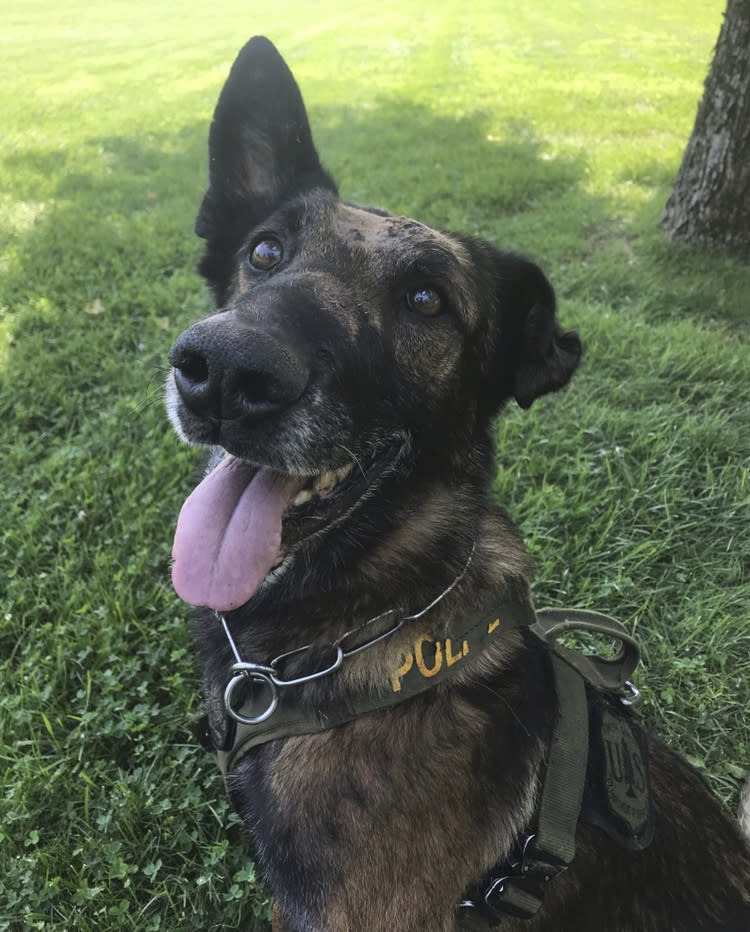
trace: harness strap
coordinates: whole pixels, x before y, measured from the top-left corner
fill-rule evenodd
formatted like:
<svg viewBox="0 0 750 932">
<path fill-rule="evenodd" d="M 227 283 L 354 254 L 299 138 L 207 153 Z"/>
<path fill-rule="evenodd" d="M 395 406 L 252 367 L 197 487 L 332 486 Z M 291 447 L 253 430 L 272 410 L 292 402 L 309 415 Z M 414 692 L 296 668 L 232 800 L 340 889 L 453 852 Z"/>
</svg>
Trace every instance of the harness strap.
<svg viewBox="0 0 750 932">
<path fill-rule="evenodd" d="M 589 721 L 585 682 L 579 672 L 553 652 L 551 659 L 559 710 L 549 751 L 538 810 L 536 832 L 527 836 L 516 859 L 492 872 L 489 880 L 470 891 L 457 907 L 457 915 L 462 924 L 478 929 L 497 924 L 504 914 L 526 919 L 532 917 L 542 905 L 545 885 L 552 877 L 565 870 L 575 855 L 575 842 L 585 786 L 589 743 Z"/>
<path fill-rule="evenodd" d="M 589 727 L 586 693 L 584 679 L 574 670 L 553 653 L 552 662 L 559 705 L 559 716 L 550 748 L 538 815 L 538 826 L 533 848 L 534 859 L 567 866 L 575 855 L 575 837 L 583 796 L 588 755 Z"/>
<path fill-rule="evenodd" d="M 497 866 L 483 883 L 471 888 L 457 906 L 457 917 L 464 926 L 478 930 L 495 927 L 505 915 L 529 919 L 542 907 L 545 883 L 570 865 L 575 855 L 577 829 L 582 813 L 591 738 L 587 682 L 606 692 L 618 694 L 627 686 L 638 661 L 638 645 L 619 622 L 607 616 L 582 610 L 546 609 L 537 612 L 537 622 L 531 626 L 532 632 L 549 646 L 558 704 L 558 716 L 550 745 L 537 814 L 535 832 L 526 836 L 514 858 Z M 621 643 L 617 654 L 611 659 L 579 653 L 558 643 L 557 638 L 576 629 L 612 637 Z M 626 731 L 628 726 L 611 716 L 614 728 Z M 642 840 L 645 845 L 650 840 L 646 833 Z M 604 774 L 607 783 L 611 775 Z"/>
<path fill-rule="evenodd" d="M 224 776 L 251 747 L 277 738 L 325 731 L 372 711 L 390 706 L 453 678 L 466 656 L 480 654 L 493 639 L 512 629 L 526 628 L 548 646 L 559 709 L 548 754 L 534 833 L 526 836 L 516 859 L 493 869 L 489 882 L 472 889 L 456 908 L 460 920 L 478 929 L 497 924 L 503 916 L 532 917 L 542 905 L 545 883 L 567 867 L 575 856 L 575 840 L 586 788 L 591 734 L 587 683 L 604 693 L 619 694 L 627 688 L 639 660 L 638 644 L 620 623 L 608 616 L 578 609 L 543 609 L 535 613 L 531 605 L 507 602 L 498 606 L 491 616 L 452 625 L 450 635 L 420 628 L 400 667 L 388 672 L 378 689 L 362 694 L 338 696 L 333 706 L 311 708 L 305 701 L 304 683 L 335 673 L 343 659 L 378 642 L 389 633 L 378 635 L 361 645 L 333 645 L 340 655 L 337 664 L 312 676 L 281 680 L 274 660 L 266 665 L 238 662 L 233 669 L 237 681 L 245 680 L 247 689 L 238 709 L 225 699 L 226 726 L 224 747 L 214 749 Z M 618 776 L 604 767 L 603 778 L 610 796 L 607 807 L 625 827 L 621 841 L 634 848 L 649 844 L 647 775 L 642 789 L 639 810 L 618 797 Z M 621 646 L 612 658 L 583 654 L 560 643 L 559 639 L 576 630 L 612 637 Z M 608 715 L 606 739 L 628 747 L 639 773 L 645 773 L 645 764 L 629 726 L 618 715 Z M 605 730 L 595 715 L 594 730 L 600 745 Z"/>
</svg>

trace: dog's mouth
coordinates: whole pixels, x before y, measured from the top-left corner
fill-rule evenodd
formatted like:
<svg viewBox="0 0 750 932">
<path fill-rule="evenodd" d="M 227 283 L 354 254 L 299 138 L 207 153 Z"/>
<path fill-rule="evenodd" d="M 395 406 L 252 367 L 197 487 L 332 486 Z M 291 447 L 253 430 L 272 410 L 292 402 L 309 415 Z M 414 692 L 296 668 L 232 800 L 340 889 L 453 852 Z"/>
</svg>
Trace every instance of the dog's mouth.
<svg viewBox="0 0 750 932">
<path fill-rule="evenodd" d="M 226 455 L 192 492 L 181 509 L 174 539 L 172 580 L 177 594 L 186 602 L 224 612 L 233 610 L 248 602 L 269 573 L 302 541 L 330 526 L 354 508 L 395 465 L 403 446 L 394 444 L 380 450 L 365 462 L 358 460 L 321 474 L 304 477 L 285 475 L 266 466 L 257 466 L 230 454 Z"/>
</svg>

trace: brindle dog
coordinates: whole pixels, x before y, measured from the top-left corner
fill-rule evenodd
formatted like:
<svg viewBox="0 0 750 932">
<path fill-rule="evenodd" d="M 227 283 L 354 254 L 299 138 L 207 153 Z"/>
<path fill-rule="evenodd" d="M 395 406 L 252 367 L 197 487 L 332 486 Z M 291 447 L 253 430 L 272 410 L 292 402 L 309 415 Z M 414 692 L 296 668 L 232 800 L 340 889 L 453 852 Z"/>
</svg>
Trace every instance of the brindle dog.
<svg viewBox="0 0 750 932">
<path fill-rule="evenodd" d="M 509 602 L 529 606 L 530 563 L 517 529 L 493 499 L 493 418 L 512 397 L 523 407 L 567 383 L 579 362 L 580 339 L 556 323 L 554 291 L 536 264 L 478 240 L 342 201 L 317 156 L 299 88 L 270 42 L 256 37 L 241 50 L 218 101 L 209 136 L 210 180 L 195 227 L 208 244 L 200 268 L 215 293 L 217 310 L 185 331 L 172 348 L 167 394 L 171 422 L 184 440 L 214 447 L 214 467 L 183 509 L 175 541 L 174 585 L 185 600 L 223 613 L 241 658 L 262 663 L 305 644 L 327 645 L 376 616 L 418 613 L 448 589 L 425 617 L 448 638 L 460 620 Z M 274 928 L 334 932 L 447 932 L 458 927 L 456 903 L 493 864 L 507 857 L 533 821 L 558 707 L 548 652 L 540 640 L 519 628 L 463 660 L 452 679 L 403 702 L 318 733 L 280 738 L 253 748 L 231 767 L 226 782 L 277 901 Z M 629 851 L 596 825 L 579 824 L 575 860 L 547 885 L 543 908 L 531 919 L 504 918 L 502 928 L 529 932 L 750 930 L 750 856 L 737 828 L 684 759 L 649 737 L 654 837 L 646 850 Z M 365 696 L 384 671 L 396 667 L 420 628 L 413 620 L 372 647 L 349 657 L 334 674 L 297 687 L 306 709 Z M 212 741 L 221 747 L 228 727 L 222 697 L 235 658 L 216 614 L 203 612 L 198 627 Z M 291 655 L 287 670 L 302 671 L 302 656 Z"/>
</svg>

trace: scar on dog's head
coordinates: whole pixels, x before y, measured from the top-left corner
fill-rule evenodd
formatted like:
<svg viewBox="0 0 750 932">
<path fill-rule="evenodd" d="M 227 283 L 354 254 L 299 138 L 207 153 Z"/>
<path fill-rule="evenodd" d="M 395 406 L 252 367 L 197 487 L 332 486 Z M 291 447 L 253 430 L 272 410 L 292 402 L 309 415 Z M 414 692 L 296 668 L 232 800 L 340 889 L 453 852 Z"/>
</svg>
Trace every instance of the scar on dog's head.
<svg viewBox="0 0 750 932">
<path fill-rule="evenodd" d="M 292 73 L 272 43 L 264 37 L 254 37 L 242 48 L 235 61 L 218 100 L 209 134 L 209 184 L 196 219 L 195 232 L 207 241 L 206 251 L 198 269 L 212 287 L 219 307 L 226 302 L 230 294 L 236 255 L 248 231 L 268 217 L 282 202 L 304 192 L 321 189 L 337 196 L 337 186 L 319 160 L 302 97 Z M 539 267 L 521 255 L 501 251 L 481 240 L 450 234 L 454 241 L 462 244 L 481 273 L 483 310 L 490 318 L 485 347 L 478 362 L 482 374 L 479 405 L 484 414 L 493 415 L 506 399 L 514 397 L 520 406 L 527 409 L 538 396 L 560 389 L 569 381 L 580 360 L 581 346 L 577 333 L 563 331 L 557 322 L 554 290 Z M 372 211 L 387 216 L 386 211 Z"/>
</svg>

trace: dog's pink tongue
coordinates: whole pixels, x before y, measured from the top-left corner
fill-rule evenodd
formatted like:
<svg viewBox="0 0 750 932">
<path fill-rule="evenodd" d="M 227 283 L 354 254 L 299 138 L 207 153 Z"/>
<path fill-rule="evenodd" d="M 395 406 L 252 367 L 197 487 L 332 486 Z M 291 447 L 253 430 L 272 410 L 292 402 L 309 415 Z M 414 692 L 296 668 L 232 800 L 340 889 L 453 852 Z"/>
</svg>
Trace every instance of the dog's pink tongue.
<svg viewBox="0 0 750 932">
<path fill-rule="evenodd" d="M 197 486 L 184 503 L 179 516 L 174 540 L 172 581 L 177 594 L 188 603 L 225 611 L 237 608 L 250 599 L 278 557 L 280 548 L 282 515 L 289 502 L 301 487 L 302 480 L 280 476 L 267 468 L 258 469 L 229 455 Z"/>
</svg>

